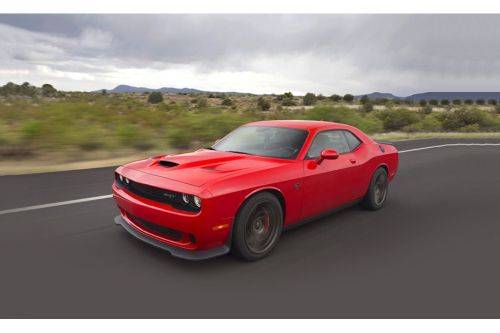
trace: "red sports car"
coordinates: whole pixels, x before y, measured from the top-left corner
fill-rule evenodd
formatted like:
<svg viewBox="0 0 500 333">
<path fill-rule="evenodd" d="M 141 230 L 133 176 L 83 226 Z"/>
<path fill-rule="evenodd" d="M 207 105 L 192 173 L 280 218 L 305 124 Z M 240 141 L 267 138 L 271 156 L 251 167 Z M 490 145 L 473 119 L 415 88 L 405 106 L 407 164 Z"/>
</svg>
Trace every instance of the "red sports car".
<svg viewBox="0 0 500 333">
<path fill-rule="evenodd" d="M 158 156 L 128 164 L 116 169 L 113 194 L 121 214 L 114 221 L 139 239 L 169 252 L 174 256 L 186 259 L 197 260 L 218 256 L 231 252 L 247 260 L 257 260 L 269 254 L 277 244 L 282 230 L 358 202 L 370 210 L 381 209 L 386 199 L 389 183 L 394 177 L 398 167 L 398 152 L 393 146 L 376 142 L 359 130 L 351 126 L 332 122 L 287 120 L 254 122 L 241 126 L 210 147 L 186 154 Z"/>
</svg>

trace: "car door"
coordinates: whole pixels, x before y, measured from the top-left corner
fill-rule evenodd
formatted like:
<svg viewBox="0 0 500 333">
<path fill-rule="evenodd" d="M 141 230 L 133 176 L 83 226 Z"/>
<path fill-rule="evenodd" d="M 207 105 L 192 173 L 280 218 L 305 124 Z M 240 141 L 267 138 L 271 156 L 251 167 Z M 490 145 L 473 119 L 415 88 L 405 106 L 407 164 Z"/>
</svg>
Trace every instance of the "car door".
<svg viewBox="0 0 500 333">
<path fill-rule="evenodd" d="M 369 153 L 361 140 L 354 134 L 350 131 L 346 130 L 342 130 L 342 134 L 344 135 L 349 146 L 349 152 L 345 152 L 345 158 L 348 159 L 351 164 L 350 173 L 349 171 L 350 182 L 347 187 L 348 191 L 346 194 L 348 201 L 353 201 L 365 195 L 367 187 L 366 176 L 366 163 L 369 159 Z"/>
<path fill-rule="evenodd" d="M 317 133 L 309 149 L 304 161 L 303 202 L 303 218 L 309 218 L 324 213 L 348 202 L 351 196 L 351 192 L 349 186 L 352 180 L 352 176 L 351 169 L 353 164 L 350 160 L 349 152 L 350 148 L 345 136 L 341 130 L 326 130 Z M 339 157 L 334 160 L 323 160 L 319 165 L 316 161 L 324 149 L 334 149 L 339 153 Z"/>
</svg>

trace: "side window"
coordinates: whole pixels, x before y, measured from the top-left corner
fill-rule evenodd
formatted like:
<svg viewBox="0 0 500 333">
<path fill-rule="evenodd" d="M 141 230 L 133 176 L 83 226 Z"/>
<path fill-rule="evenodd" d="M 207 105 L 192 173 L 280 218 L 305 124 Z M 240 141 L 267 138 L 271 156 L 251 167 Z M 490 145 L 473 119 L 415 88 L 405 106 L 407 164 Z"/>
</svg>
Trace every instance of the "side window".
<svg viewBox="0 0 500 333">
<path fill-rule="evenodd" d="M 350 148 L 345 136 L 338 130 L 334 130 L 330 131 L 324 131 L 317 134 L 310 147 L 308 153 L 307 158 L 314 158 L 319 157 L 320 153 L 325 149 L 333 149 L 340 153 L 345 153 L 350 151 Z"/>
<path fill-rule="evenodd" d="M 350 149 L 350 151 L 352 151 L 356 149 L 361 143 L 361 141 L 353 134 L 349 131 L 343 131 Z"/>
</svg>

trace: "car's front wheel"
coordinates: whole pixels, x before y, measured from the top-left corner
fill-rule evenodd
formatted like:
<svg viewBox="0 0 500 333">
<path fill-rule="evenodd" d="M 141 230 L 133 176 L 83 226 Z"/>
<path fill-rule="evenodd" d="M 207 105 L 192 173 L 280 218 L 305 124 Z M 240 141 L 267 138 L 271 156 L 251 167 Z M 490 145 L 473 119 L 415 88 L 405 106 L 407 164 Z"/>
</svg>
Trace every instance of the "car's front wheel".
<svg viewBox="0 0 500 333">
<path fill-rule="evenodd" d="M 281 234 L 283 223 L 283 214 L 281 205 L 276 196 L 268 192 L 263 192 L 250 197 L 243 205 L 237 215 L 233 229 L 232 249 L 233 253 L 246 260 L 252 261 L 260 259 L 268 255 L 276 245 Z"/>
<path fill-rule="evenodd" d="M 387 197 L 388 187 L 388 177 L 387 173 L 385 169 L 381 167 L 377 169 L 372 178 L 368 191 L 365 196 L 362 202 L 363 207 L 372 210 L 377 210 L 383 207 L 384 204 Z"/>
</svg>

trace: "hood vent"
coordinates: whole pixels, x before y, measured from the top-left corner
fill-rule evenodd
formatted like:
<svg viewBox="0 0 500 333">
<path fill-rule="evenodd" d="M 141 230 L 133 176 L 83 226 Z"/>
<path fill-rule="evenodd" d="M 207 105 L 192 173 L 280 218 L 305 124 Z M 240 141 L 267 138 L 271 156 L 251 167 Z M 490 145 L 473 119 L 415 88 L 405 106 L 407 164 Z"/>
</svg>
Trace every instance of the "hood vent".
<svg viewBox="0 0 500 333">
<path fill-rule="evenodd" d="M 180 164 L 170 161 L 162 160 L 158 162 L 160 163 L 159 164 L 165 167 L 171 168 L 172 167 L 178 166 Z"/>
</svg>

